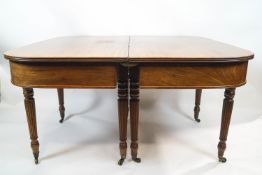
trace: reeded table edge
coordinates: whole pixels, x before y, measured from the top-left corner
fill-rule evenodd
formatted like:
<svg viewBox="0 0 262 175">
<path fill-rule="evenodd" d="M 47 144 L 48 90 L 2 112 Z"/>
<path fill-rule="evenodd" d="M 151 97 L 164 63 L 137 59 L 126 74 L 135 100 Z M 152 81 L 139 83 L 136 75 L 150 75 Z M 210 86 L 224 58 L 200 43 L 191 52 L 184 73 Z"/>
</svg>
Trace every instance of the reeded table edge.
<svg viewBox="0 0 262 175">
<path fill-rule="evenodd" d="M 240 57 L 224 58 L 143 58 L 117 57 L 106 57 L 106 59 L 103 57 L 95 57 L 97 58 L 89 57 L 85 58 L 69 57 L 48 58 L 35 58 L 23 57 L 25 58 L 9 56 L 4 54 L 4 57 L 10 61 L 19 63 L 23 63 L 44 62 L 121 62 L 139 63 L 160 62 L 237 62 L 248 61 L 254 58 L 254 54 L 253 54 L 249 56 Z"/>
<path fill-rule="evenodd" d="M 69 57 L 55 57 L 57 58 L 52 57 L 48 57 L 44 58 L 40 57 L 15 57 L 4 54 L 5 59 L 7 59 L 10 61 L 18 63 L 26 63 L 43 62 L 106 62 L 104 63 L 108 62 L 112 63 L 113 62 L 123 62 L 127 60 L 127 57 L 90 57 Z"/>
<path fill-rule="evenodd" d="M 166 58 L 162 57 L 158 58 L 152 57 L 151 59 L 150 57 L 146 58 L 128 58 L 128 62 L 133 63 L 138 63 L 163 62 L 202 62 L 200 63 L 209 62 L 239 62 L 248 61 L 254 58 L 255 55 L 253 53 L 252 55 L 240 57 L 236 57 L 220 58 L 193 58 L 195 57 L 189 58 Z"/>
</svg>

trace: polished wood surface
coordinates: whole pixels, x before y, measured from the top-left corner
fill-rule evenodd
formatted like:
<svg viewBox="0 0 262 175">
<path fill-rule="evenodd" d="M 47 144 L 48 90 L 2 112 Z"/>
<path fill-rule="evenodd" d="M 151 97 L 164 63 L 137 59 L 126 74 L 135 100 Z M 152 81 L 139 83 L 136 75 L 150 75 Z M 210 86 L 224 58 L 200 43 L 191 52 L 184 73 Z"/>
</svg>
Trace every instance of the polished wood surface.
<svg viewBox="0 0 262 175">
<path fill-rule="evenodd" d="M 157 64 L 153 63 L 141 64 L 140 69 L 140 87 L 143 88 L 165 88 L 163 89 L 172 88 L 184 88 L 188 89 L 211 88 L 238 87 L 246 83 L 246 73 L 248 62 L 244 62 L 208 63 L 167 63 Z"/>
<path fill-rule="evenodd" d="M 185 62 L 193 62 L 198 61 L 202 62 L 206 61 L 210 62 L 214 61 L 216 62 L 239 61 L 246 61 L 253 58 L 255 56 L 252 52 L 230 45 L 224 43 L 209 39 L 200 37 L 186 36 L 135 36 L 130 38 L 129 62 L 134 62 L 176 62 L 180 61 Z"/>
<path fill-rule="evenodd" d="M 253 58 L 255 56 L 252 52 L 230 45 L 224 43 L 201 37 L 185 36 L 125 36 L 73 36 L 71 37 L 61 37 L 40 42 L 16 49 L 8 51 L 4 53 L 5 58 L 7 58 L 13 61 L 25 62 L 48 61 L 57 62 L 61 61 L 63 62 L 67 61 L 72 62 L 72 61 L 89 62 L 111 61 L 116 62 L 127 61 L 127 59 L 131 62 L 136 61 L 136 62 L 159 61 L 161 62 L 180 61 L 234 61 L 238 60 L 246 61 Z"/>
<path fill-rule="evenodd" d="M 128 47 L 129 37 L 125 36 L 121 37 L 113 36 L 112 37 L 108 36 L 73 36 L 71 37 L 61 37 L 40 42 L 16 49 L 8 51 L 4 53 L 5 57 L 13 61 L 18 62 L 30 62 L 45 61 L 60 62 L 58 61 L 67 62 L 102 62 L 108 62 L 125 61 L 128 55 Z"/>
<path fill-rule="evenodd" d="M 117 74 L 116 65 L 112 64 L 106 64 L 76 63 L 74 64 L 70 63 L 63 63 L 49 64 L 51 63 L 23 64 L 14 62 L 10 62 L 11 72 L 11 80 L 14 85 L 22 87 L 53 88 L 115 88 L 116 84 Z"/>
</svg>

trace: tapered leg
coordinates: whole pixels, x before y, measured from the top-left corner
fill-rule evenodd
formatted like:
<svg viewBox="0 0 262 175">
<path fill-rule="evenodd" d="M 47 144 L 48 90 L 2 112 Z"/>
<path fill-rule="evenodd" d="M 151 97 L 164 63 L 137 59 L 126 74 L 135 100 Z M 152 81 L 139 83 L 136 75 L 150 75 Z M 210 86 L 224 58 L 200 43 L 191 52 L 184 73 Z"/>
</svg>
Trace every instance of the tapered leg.
<svg viewBox="0 0 262 175">
<path fill-rule="evenodd" d="M 226 158 L 224 157 L 223 157 L 225 149 L 226 149 L 226 143 L 230 122 L 233 106 L 234 100 L 233 100 L 235 93 L 235 88 L 227 88 L 224 93 L 225 99 L 224 97 L 223 105 L 222 116 L 220 134 L 220 138 L 219 136 L 220 141 L 218 145 L 218 157 L 220 162 L 226 162 Z"/>
<path fill-rule="evenodd" d="M 119 165 L 122 165 L 126 157 L 127 147 L 127 141 L 126 143 L 127 137 L 127 127 L 128 107 L 128 68 L 120 65 L 118 68 L 118 105 L 119 125 L 120 142 L 119 145 L 121 158 L 120 159 L 118 162 Z"/>
<path fill-rule="evenodd" d="M 28 125 L 29 129 L 31 142 L 31 146 L 35 160 L 35 163 L 38 164 L 39 149 L 39 145 L 37 131 L 36 117 L 35 106 L 35 102 L 33 96 L 33 89 L 31 88 L 23 88 L 23 93 L 25 98 L 24 101 L 27 118 Z"/>
<path fill-rule="evenodd" d="M 138 143 L 138 128 L 139 110 L 139 68 L 140 67 L 136 66 L 130 68 L 130 110 L 131 136 L 131 152 L 132 160 L 134 160 L 136 162 L 141 162 L 141 159 L 137 157 Z"/>
<path fill-rule="evenodd" d="M 195 100 L 194 115 L 195 121 L 200 122 L 199 116 L 200 108 L 201 97 L 202 89 L 196 89 L 195 96 Z"/>
<path fill-rule="evenodd" d="M 58 95 L 59 105 L 59 109 L 61 118 L 59 122 L 62 123 L 64 120 L 65 113 L 64 100 L 64 89 L 57 89 Z"/>
</svg>

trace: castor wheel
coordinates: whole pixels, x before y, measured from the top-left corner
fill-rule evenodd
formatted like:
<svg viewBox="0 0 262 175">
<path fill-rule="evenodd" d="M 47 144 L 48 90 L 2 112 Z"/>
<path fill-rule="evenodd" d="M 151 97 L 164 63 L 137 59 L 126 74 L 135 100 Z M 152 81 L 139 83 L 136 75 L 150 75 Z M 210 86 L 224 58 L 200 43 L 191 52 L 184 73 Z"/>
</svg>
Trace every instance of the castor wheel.
<svg viewBox="0 0 262 175">
<path fill-rule="evenodd" d="M 197 118 L 197 119 L 194 120 L 199 123 L 201 120 Z"/>
<path fill-rule="evenodd" d="M 60 119 L 59 122 L 62 123 L 63 123 L 64 119 Z"/>
<path fill-rule="evenodd" d="M 225 157 L 221 157 L 220 159 L 219 157 L 219 162 L 225 163 L 227 160 Z"/>
<path fill-rule="evenodd" d="M 118 165 L 120 165 L 120 167 L 123 163 L 125 159 L 126 158 L 122 158 L 118 161 Z"/>
<path fill-rule="evenodd" d="M 141 158 L 139 158 L 135 157 L 137 158 L 132 158 L 132 160 L 138 163 L 142 162 L 141 161 Z"/>
<path fill-rule="evenodd" d="M 38 164 L 39 163 L 38 159 L 35 159 L 35 164 Z"/>
</svg>

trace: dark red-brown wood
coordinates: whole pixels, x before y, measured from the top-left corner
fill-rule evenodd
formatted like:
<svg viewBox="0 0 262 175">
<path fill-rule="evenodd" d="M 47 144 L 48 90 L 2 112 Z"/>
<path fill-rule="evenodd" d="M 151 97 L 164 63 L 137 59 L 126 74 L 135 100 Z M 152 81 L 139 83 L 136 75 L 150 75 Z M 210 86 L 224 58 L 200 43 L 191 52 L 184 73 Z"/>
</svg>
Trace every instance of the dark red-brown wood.
<svg viewBox="0 0 262 175">
<path fill-rule="evenodd" d="M 130 119 L 131 139 L 131 143 L 130 148 L 131 146 L 131 152 L 132 160 L 134 160 L 136 162 L 140 162 L 141 160 L 141 159 L 137 157 L 138 145 L 138 134 L 139 108 L 139 76 L 139 67 L 137 66 L 133 67 L 130 67 L 129 71 L 130 71 L 130 94 Z"/>
<path fill-rule="evenodd" d="M 218 145 L 218 157 L 220 162 L 226 162 L 226 158 L 224 156 L 223 158 L 226 147 L 226 142 L 228 134 L 229 127 L 232 113 L 234 100 L 233 99 L 235 95 L 235 88 L 226 88 L 224 94 L 225 98 L 224 99 L 222 113 L 221 125 L 220 134 L 220 138 L 219 136 L 220 141 Z"/>
<path fill-rule="evenodd" d="M 248 63 L 247 61 L 242 62 L 226 62 L 222 63 L 218 62 L 194 62 L 196 63 L 188 62 L 178 63 L 174 62 L 170 63 L 157 63 L 153 62 L 149 63 L 140 63 L 140 87 L 146 89 L 198 89 L 215 88 L 236 87 L 244 85 L 246 82 L 246 74 Z"/>
<path fill-rule="evenodd" d="M 122 165 L 126 157 L 127 147 L 127 141 L 126 143 L 127 137 L 127 128 L 128 108 L 128 70 L 127 68 L 120 65 L 118 67 L 118 83 L 117 81 L 118 89 L 118 106 L 119 126 L 119 137 L 120 141 L 119 145 L 121 158 L 120 159 L 118 162 L 119 165 Z"/>
<path fill-rule="evenodd" d="M 117 77 L 116 63 L 70 63 L 66 62 L 58 62 L 60 63 L 52 62 L 20 63 L 14 62 L 10 62 L 11 74 L 11 80 L 14 85 L 22 87 L 43 88 L 106 88 L 116 88 Z"/>
<path fill-rule="evenodd" d="M 37 130 L 36 118 L 35 103 L 33 96 L 34 96 L 34 93 L 32 88 L 23 88 L 23 93 L 25 98 L 24 101 L 26 113 L 28 125 L 30 136 L 31 142 L 31 146 L 35 160 L 35 163 L 38 164 L 39 150 L 39 146 Z"/>
</svg>

